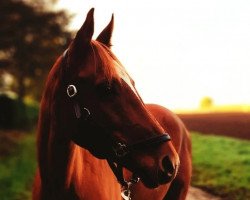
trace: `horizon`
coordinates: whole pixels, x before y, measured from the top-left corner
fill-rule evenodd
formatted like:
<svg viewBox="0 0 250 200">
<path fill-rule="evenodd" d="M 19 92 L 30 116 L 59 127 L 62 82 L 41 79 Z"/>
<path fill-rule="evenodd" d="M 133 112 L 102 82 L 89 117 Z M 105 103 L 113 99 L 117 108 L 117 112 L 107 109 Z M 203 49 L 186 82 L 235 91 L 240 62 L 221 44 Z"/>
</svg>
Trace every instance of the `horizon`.
<svg viewBox="0 0 250 200">
<path fill-rule="evenodd" d="M 214 0 L 208 2 L 204 1 L 193 0 L 188 2 L 182 0 L 174 2 L 148 1 L 147 3 L 140 1 L 135 2 L 130 0 L 125 1 L 110 0 L 104 1 L 76 0 L 70 2 L 66 0 L 59 0 L 57 8 L 66 8 L 75 15 L 70 26 L 71 29 L 79 29 L 85 19 L 87 12 L 91 7 L 95 7 L 95 37 L 99 34 L 109 21 L 113 12 L 115 16 L 115 24 L 113 36 L 113 51 L 119 58 L 135 81 L 140 94 L 145 102 L 161 104 L 172 109 L 190 109 L 199 107 L 201 99 L 207 96 L 212 98 L 216 105 L 250 104 L 250 80 L 248 77 L 250 73 L 250 2 L 244 1 L 237 2 L 224 0 L 219 2 Z"/>
</svg>

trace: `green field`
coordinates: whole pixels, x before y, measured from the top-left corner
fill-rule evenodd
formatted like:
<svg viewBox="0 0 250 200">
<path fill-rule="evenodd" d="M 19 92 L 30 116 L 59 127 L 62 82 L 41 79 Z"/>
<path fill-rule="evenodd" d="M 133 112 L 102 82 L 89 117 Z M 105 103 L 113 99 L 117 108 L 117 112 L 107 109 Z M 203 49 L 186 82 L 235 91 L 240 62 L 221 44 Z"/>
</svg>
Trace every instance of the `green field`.
<svg viewBox="0 0 250 200">
<path fill-rule="evenodd" d="M 26 200 L 31 199 L 31 190 L 33 179 L 34 174 L 36 166 L 35 155 L 35 141 L 34 134 L 27 134 L 23 135 L 25 133 L 20 133 L 22 136 L 15 139 L 3 139 L 3 137 L 0 138 L 3 143 L 1 144 L 0 148 L 0 152 L 5 152 L 5 155 L 2 154 L 0 157 L 0 200 Z"/>
<path fill-rule="evenodd" d="M 245 141 L 234 139 L 218 136 L 211 136 L 192 133 L 193 149 L 193 179 L 192 184 L 198 187 L 203 188 L 213 193 L 221 196 L 231 200 L 245 200 L 250 199 L 250 141 Z"/>
<path fill-rule="evenodd" d="M 245 200 L 250 199 L 250 141 L 245 141 L 218 136 L 209 136 L 196 133 L 192 133 L 193 147 L 193 177 L 192 184 L 220 196 L 224 197 L 228 200 Z M 29 200 L 31 197 L 31 193 L 32 181 L 36 166 L 35 157 L 35 143 L 34 134 L 26 134 L 12 142 L 8 141 L 4 141 L 4 145 L 0 145 L 0 152 L 5 152 L 9 147 L 8 156 L 0 156 L 0 200 Z"/>
</svg>

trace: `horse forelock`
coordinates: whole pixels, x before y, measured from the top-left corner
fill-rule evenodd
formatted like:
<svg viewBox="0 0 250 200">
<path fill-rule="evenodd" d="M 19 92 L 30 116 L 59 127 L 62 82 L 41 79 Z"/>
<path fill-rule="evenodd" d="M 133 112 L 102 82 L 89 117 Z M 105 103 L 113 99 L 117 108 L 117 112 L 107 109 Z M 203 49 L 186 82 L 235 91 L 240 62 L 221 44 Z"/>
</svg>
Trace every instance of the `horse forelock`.
<svg viewBox="0 0 250 200">
<path fill-rule="evenodd" d="M 91 46 L 93 51 L 93 55 L 94 63 L 96 70 L 96 75 L 97 75 L 101 74 L 109 83 L 113 78 L 120 80 L 120 78 L 115 67 L 114 62 L 114 61 L 119 62 L 119 61 L 109 49 L 101 43 L 97 42 L 99 41 L 92 40 L 91 42 Z"/>
<path fill-rule="evenodd" d="M 107 81 L 110 82 L 114 79 L 115 79 L 121 82 L 122 80 L 126 82 L 135 94 L 138 95 L 132 82 L 132 80 L 125 68 L 119 60 L 110 49 L 101 43 L 97 41 L 93 41 L 91 42 L 93 50 L 94 62 L 95 65 L 99 65 L 99 69 Z M 96 69 L 96 73 L 98 73 L 98 69 Z"/>
</svg>

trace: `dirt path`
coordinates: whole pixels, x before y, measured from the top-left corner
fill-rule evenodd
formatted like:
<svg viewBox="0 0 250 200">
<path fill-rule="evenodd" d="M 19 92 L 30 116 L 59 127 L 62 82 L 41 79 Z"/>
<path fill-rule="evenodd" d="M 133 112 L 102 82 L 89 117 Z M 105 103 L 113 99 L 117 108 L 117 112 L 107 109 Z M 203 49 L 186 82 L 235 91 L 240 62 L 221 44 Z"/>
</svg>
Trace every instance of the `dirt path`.
<svg viewBox="0 0 250 200">
<path fill-rule="evenodd" d="M 186 200 L 222 200 L 221 198 L 214 196 L 208 193 L 203 191 L 200 189 L 192 187 L 190 187 L 188 195 Z"/>
</svg>

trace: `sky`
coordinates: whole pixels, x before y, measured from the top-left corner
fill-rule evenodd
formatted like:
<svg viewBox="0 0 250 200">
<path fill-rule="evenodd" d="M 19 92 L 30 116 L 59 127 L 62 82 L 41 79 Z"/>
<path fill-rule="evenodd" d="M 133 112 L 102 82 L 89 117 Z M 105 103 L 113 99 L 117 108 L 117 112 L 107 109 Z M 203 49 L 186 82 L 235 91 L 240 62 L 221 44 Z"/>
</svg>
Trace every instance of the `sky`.
<svg viewBox="0 0 250 200">
<path fill-rule="evenodd" d="M 115 24 L 113 36 L 113 51 L 118 57 L 134 80 L 137 88 L 144 101 L 148 103 L 157 103 L 172 109 L 198 108 L 202 98 L 208 96 L 212 98 L 215 104 L 219 105 L 226 104 L 250 104 L 250 0 L 177 0 L 173 1 L 151 0 L 59 0 L 57 7 L 67 9 L 75 15 L 70 25 L 71 29 L 79 29 L 83 22 L 89 9 L 95 7 L 95 38 L 108 23 L 113 12 L 115 17 Z"/>
</svg>

